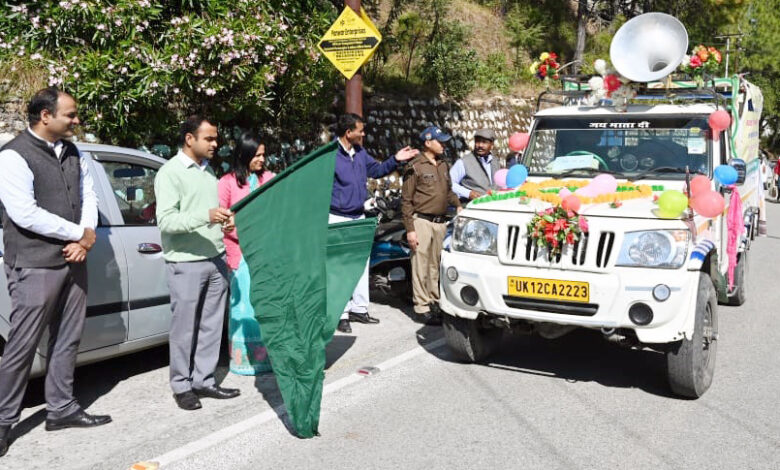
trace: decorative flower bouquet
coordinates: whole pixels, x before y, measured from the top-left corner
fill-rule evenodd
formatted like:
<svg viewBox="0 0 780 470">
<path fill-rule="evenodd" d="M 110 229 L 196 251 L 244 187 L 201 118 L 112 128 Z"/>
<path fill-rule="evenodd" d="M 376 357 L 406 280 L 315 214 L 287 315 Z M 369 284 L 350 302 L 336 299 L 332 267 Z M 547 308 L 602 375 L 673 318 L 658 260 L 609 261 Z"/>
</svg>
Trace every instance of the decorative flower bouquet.
<svg viewBox="0 0 780 470">
<path fill-rule="evenodd" d="M 722 55 L 720 51 L 714 47 L 707 47 L 703 45 L 698 45 L 692 51 L 690 56 L 686 55 L 683 59 L 681 66 L 681 71 L 695 78 L 698 82 L 702 82 L 704 74 L 713 75 L 718 72 L 722 61 Z"/>
<path fill-rule="evenodd" d="M 539 247 L 546 247 L 551 258 L 559 255 L 565 245 L 574 245 L 580 238 L 583 233 L 588 233 L 588 225 L 586 219 L 573 211 L 563 209 L 560 205 L 535 214 L 527 226 L 527 230 L 531 237 Z"/>
<path fill-rule="evenodd" d="M 531 73 L 535 74 L 539 79 L 544 80 L 548 78 L 558 79 L 559 77 L 558 70 L 560 65 L 557 61 L 558 55 L 553 52 L 544 52 L 540 55 L 539 60 L 533 62 L 530 68 Z"/>
</svg>

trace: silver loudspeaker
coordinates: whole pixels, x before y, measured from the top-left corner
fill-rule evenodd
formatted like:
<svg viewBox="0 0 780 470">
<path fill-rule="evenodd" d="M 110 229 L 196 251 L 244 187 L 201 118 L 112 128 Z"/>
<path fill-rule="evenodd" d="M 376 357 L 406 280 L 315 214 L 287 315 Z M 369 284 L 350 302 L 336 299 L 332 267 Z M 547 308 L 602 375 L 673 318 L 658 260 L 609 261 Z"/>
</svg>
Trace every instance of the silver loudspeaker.
<svg viewBox="0 0 780 470">
<path fill-rule="evenodd" d="M 648 13 L 636 17 L 625 23 L 614 36 L 610 46 L 610 56 L 612 64 L 619 73 L 632 81 L 639 82 L 648 82 L 662 79 L 674 71 L 682 61 L 688 49 L 688 34 L 682 23 L 673 16 L 663 13 Z"/>
</svg>

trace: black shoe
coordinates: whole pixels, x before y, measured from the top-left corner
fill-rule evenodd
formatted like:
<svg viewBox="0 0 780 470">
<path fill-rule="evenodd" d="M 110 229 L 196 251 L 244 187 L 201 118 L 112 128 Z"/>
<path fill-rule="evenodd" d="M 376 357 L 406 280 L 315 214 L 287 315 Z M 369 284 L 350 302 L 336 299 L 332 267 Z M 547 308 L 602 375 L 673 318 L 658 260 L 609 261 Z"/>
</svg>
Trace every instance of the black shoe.
<svg viewBox="0 0 780 470">
<path fill-rule="evenodd" d="M 55 419 L 46 419 L 45 427 L 46 431 L 52 431 L 75 427 L 83 428 L 100 426 L 110 423 L 112 420 L 110 416 L 106 415 L 91 415 L 82 410 L 78 410 L 70 415 L 63 418 Z"/>
<path fill-rule="evenodd" d="M 366 312 L 362 313 L 358 312 L 353 312 L 349 311 L 349 322 L 357 322 L 367 324 L 377 324 L 381 321 L 379 319 L 372 317 Z"/>
<path fill-rule="evenodd" d="M 345 333 L 352 333 L 352 330 L 348 319 L 341 319 L 340 321 L 339 319 L 338 328 L 337 326 L 338 331 Z"/>
<path fill-rule="evenodd" d="M 237 397 L 240 395 L 240 389 L 224 388 L 215 385 L 213 386 L 201 389 L 193 389 L 193 391 L 198 397 L 203 398 L 225 399 L 229 399 Z"/>
<path fill-rule="evenodd" d="M 181 393 L 173 395 L 177 405 L 184 410 L 196 410 L 202 408 L 202 405 L 197 395 L 192 391 L 188 391 Z"/>
<path fill-rule="evenodd" d="M 0 426 L 0 457 L 4 456 L 7 452 L 9 445 L 11 425 L 6 426 Z"/>
<path fill-rule="evenodd" d="M 442 319 L 440 314 L 436 312 L 431 311 L 421 314 L 416 314 L 416 321 L 423 324 L 427 325 L 436 326 L 442 324 Z"/>
</svg>

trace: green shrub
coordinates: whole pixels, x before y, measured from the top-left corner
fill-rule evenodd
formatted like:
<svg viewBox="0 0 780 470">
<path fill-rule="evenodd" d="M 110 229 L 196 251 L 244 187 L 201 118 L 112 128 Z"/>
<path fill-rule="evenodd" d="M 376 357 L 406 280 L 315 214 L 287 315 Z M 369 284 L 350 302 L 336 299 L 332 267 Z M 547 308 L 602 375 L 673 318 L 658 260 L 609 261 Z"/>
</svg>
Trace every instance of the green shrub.
<svg viewBox="0 0 780 470">
<path fill-rule="evenodd" d="M 475 51 L 466 47 L 466 28 L 458 22 L 443 21 L 423 51 L 423 63 L 419 75 L 427 82 L 436 86 L 440 91 L 453 98 L 462 98 L 472 91 L 477 84 L 477 70 L 479 66 L 477 56 Z"/>
<path fill-rule="evenodd" d="M 0 16 L 0 70 L 13 59 L 24 58 L 46 71 L 48 83 L 62 88 L 74 95 L 80 103 L 80 113 L 90 129 L 105 141 L 134 145 L 171 137 L 175 126 L 183 116 L 196 112 L 206 112 L 223 122 L 243 122 L 259 127 L 264 123 L 280 126 L 304 119 L 317 110 L 326 108 L 332 97 L 321 91 L 331 89 L 337 78 L 331 65 L 317 51 L 315 43 L 338 14 L 328 0 L 185 0 L 171 1 L 149 0 L 55 0 L 51 1 L 29 1 L 10 8 L 10 13 Z"/>
<path fill-rule="evenodd" d="M 507 62 L 505 55 L 500 52 L 495 52 L 488 55 L 484 62 L 480 62 L 477 71 L 477 78 L 479 87 L 485 90 L 494 90 L 506 93 L 513 83 L 515 73 L 512 67 Z"/>
</svg>

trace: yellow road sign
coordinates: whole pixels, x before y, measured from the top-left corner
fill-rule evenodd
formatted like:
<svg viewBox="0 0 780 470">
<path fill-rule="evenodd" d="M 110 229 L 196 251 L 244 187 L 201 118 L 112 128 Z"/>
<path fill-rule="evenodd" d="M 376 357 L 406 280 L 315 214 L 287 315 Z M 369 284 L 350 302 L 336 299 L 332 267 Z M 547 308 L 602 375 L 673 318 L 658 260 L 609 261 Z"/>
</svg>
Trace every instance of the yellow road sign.
<svg viewBox="0 0 780 470">
<path fill-rule="evenodd" d="M 347 79 L 351 78 L 357 71 L 373 54 L 382 38 L 380 33 L 362 9 L 360 16 L 348 5 L 320 41 L 317 46 L 321 51 Z"/>
</svg>

